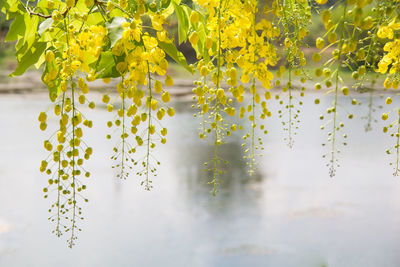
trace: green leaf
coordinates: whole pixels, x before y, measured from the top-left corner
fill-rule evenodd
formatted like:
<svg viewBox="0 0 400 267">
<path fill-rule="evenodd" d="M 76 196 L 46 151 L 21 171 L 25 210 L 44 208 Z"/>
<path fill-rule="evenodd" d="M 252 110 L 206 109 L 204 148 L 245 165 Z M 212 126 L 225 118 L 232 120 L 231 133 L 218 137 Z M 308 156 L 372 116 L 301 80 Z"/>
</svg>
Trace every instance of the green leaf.
<svg viewBox="0 0 400 267">
<path fill-rule="evenodd" d="M 13 36 L 12 33 L 8 38 L 12 40 L 16 37 L 18 41 L 16 45 L 16 57 L 18 62 L 21 62 L 23 57 L 31 50 L 32 46 L 38 42 L 38 37 L 37 30 L 39 21 L 39 17 L 36 16 L 32 17 L 27 13 L 22 16 L 18 17 L 18 20 L 15 27 L 17 28 L 17 34 Z M 21 21 L 20 17 L 23 19 Z"/>
<path fill-rule="evenodd" d="M 168 8 L 171 2 L 171 0 L 163 0 L 161 6 L 164 10 L 165 9 Z"/>
<path fill-rule="evenodd" d="M 6 43 L 7 42 L 11 41 L 15 41 L 25 35 L 26 28 L 25 23 L 24 16 L 21 15 L 16 17 L 10 26 L 9 30 L 5 38 Z"/>
<path fill-rule="evenodd" d="M 180 65 L 182 66 L 192 74 L 194 73 L 194 71 L 187 63 L 186 59 L 183 54 L 179 51 L 177 49 L 174 44 L 165 42 L 158 41 L 159 46 L 176 62 Z"/>
<path fill-rule="evenodd" d="M 175 11 L 177 15 L 178 21 L 178 32 L 179 44 L 186 41 L 187 39 L 188 32 L 189 28 L 189 20 L 188 15 L 184 8 L 180 5 L 176 3 L 173 1 L 172 3 L 174 7 Z"/>
<path fill-rule="evenodd" d="M 75 7 L 74 6 L 74 11 L 78 12 L 79 13 L 88 13 L 89 9 L 86 5 L 85 2 L 85 1 L 77 1 Z"/>
<path fill-rule="evenodd" d="M 88 18 L 86 22 L 87 25 L 97 25 L 102 22 L 104 21 L 104 20 L 100 12 L 93 12 L 95 13 L 90 13 L 88 16 Z"/>
<path fill-rule="evenodd" d="M 95 67 L 96 71 L 96 77 L 97 79 L 102 78 L 113 78 L 120 77 L 120 75 L 116 69 L 116 61 L 112 52 L 108 51 L 106 52 L 102 52 L 97 62 L 92 64 L 92 67 Z"/>
<path fill-rule="evenodd" d="M 29 14 L 25 14 L 24 17 L 26 29 L 24 37 L 26 43 L 27 41 L 30 45 L 33 42 L 37 34 L 39 22 L 39 17 L 37 16 L 30 16 Z"/>
<path fill-rule="evenodd" d="M 122 17 L 126 16 L 125 12 L 124 12 L 117 8 L 114 8 L 109 14 L 110 17 Z"/>
<path fill-rule="evenodd" d="M 38 61 L 34 64 L 34 66 L 37 70 L 38 69 L 42 66 L 43 63 L 45 63 L 45 53 L 41 53 L 43 54 L 39 57 Z"/>
<path fill-rule="evenodd" d="M 28 49 L 28 46 L 26 42 L 25 44 L 23 39 L 19 39 L 15 46 L 16 51 L 15 55 L 18 62 L 19 61 Z"/>
<path fill-rule="evenodd" d="M 18 63 L 18 65 L 14 72 L 9 75 L 13 77 L 21 75 L 31 66 L 37 62 L 47 46 L 47 43 L 43 42 L 35 42 L 32 46 L 21 58 Z"/>
<path fill-rule="evenodd" d="M 122 35 L 124 30 L 122 26 L 123 23 L 126 22 L 126 19 L 122 17 L 115 17 L 112 21 L 111 23 L 106 23 L 105 25 L 108 30 L 108 36 L 110 40 L 111 44 L 111 47 L 113 47 L 118 40 L 122 38 Z"/>
<path fill-rule="evenodd" d="M 205 28 L 207 28 L 203 25 L 199 25 L 201 26 L 197 27 L 197 33 L 199 37 L 199 41 L 194 47 L 192 44 L 192 46 L 195 50 L 197 55 L 201 55 L 206 61 L 207 63 L 209 60 L 209 56 L 207 47 L 205 46 L 206 40 L 206 32 Z M 193 26 L 195 25 L 190 24 Z"/>
<path fill-rule="evenodd" d="M 153 2 L 149 3 L 146 3 L 146 5 L 147 9 L 153 12 L 157 12 L 158 10 L 158 9 L 157 5 Z"/>
<path fill-rule="evenodd" d="M 6 18 L 7 20 L 10 19 L 17 17 L 26 13 L 26 10 L 19 0 L 0 0 L 0 11 L 5 14 L 6 14 Z"/>
<path fill-rule="evenodd" d="M 174 12 L 174 6 L 170 3 L 173 1 L 169 0 L 165 0 L 167 1 L 164 3 L 162 3 L 162 11 L 161 11 L 163 15 L 164 15 L 166 19 L 167 18 L 173 14 Z"/>
<path fill-rule="evenodd" d="M 22 21 L 18 21 L 18 27 L 20 27 L 20 34 L 17 34 L 18 42 L 16 46 L 17 50 L 16 57 L 17 55 L 17 59 L 21 59 L 24 54 L 28 51 L 37 40 L 37 34 L 39 19 L 39 17 L 35 16 L 32 17 L 27 13 L 22 16 L 23 22 Z M 23 24 L 25 26 L 19 25 L 19 24 Z M 25 28 L 23 31 L 24 26 L 25 27 Z M 10 38 L 12 37 L 14 36 L 10 36 Z"/>
<path fill-rule="evenodd" d="M 206 25 L 207 23 L 206 19 L 202 14 L 198 12 L 199 18 L 199 22 L 195 23 L 190 22 L 189 32 L 193 31 L 192 30 L 196 31 L 199 37 L 199 41 L 196 46 L 192 46 L 196 52 L 197 55 L 200 55 L 207 63 L 210 59 L 209 52 L 206 46 L 205 45 L 208 32 Z M 188 14 L 190 14 L 195 11 L 187 7 L 186 6 Z"/>
</svg>

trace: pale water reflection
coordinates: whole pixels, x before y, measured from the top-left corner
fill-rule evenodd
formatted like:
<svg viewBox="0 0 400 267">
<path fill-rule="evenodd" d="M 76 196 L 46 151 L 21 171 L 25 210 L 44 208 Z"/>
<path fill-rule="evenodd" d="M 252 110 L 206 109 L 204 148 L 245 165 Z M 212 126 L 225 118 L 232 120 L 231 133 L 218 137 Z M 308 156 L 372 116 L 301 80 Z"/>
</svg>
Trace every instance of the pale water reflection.
<svg viewBox="0 0 400 267">
<path fill-rule="evenodd" d="M 154 180 L 154 191 L 146 192 L 140 186 L 140 179 L 132 175 L 125 181 L 116 180 L 110 159 L 112 145 L 105 140 L 105 120 L 111 116 L 104 110 L 86 111 L 96 126 L 86 133 L 86 139 L 94 148 L 94 154 L 87 167 L 93 172 L 85 194 L 91 201 L 83 207 L 85 219 L 80 224 L 83 231 L 79 233 L 76 247 L 72 250 L 68 249 L 65 239 L 57 239 L 51 232 L 53 225 L 47 221 L 49 201 L 42 199 L 42 189 L 47 179 L 38 170 L 40 159 L 46 155 L 42 148 L 42 141 L 49 133 L 41 133 L 37 126 L 37 114 L 48 104 L 46 95 L 27 96 L 0 96 L 0 266 L 225 266 L 338 266 L 389 267 L 400 266 L 400 179 L 392 177 L 392 170 L 388 164 L 390 158 L 384 155 L 385 147 L 393 141 L 381 133 L 381 125 L 374 125 L 374 131 L 364 133 L 365 120 L 355 119 L 351 121 L 344 119 L 345 129 L 349 135 L 349 146 L 344 148 L 340 158 L 341 165 L 335 178 L 329 178 L 326 163 L 321 157 L 325 151 L 321 144 L 326 140 L 326 134 L 320 131 L 319 115 L 326 107 L 331 99 L 321 99 L 321 106 L 312 105 L 313 97 L 309 96 L 301 115 L 301 123 L 293 150 L 288 149 L 283 142 L 280 121 L 276 118 L 267 121 L 268 135 L 264 137 L 265 150 L 256 175 L 248 178 L 239 135 L 224 147 L 223 157 L 230 162 L 217 196 L 212 198 L 203 162 L 209 160 L 213 149 L 197 138 L 198 121 L 193 121 L 192 110 L 181 107 L 189 103 L 178 103 L 176 119 L 165 122 L 169 132 L 167 145 L 158 147 L 156 156 L 162 163 Z M 367 114 L 366 106 L 360 106 L 361 111 Z M 359 97 L 367 102 L 368 95 Z M 384 102 L 379 97 L 376 102 Z"/>
</svg>

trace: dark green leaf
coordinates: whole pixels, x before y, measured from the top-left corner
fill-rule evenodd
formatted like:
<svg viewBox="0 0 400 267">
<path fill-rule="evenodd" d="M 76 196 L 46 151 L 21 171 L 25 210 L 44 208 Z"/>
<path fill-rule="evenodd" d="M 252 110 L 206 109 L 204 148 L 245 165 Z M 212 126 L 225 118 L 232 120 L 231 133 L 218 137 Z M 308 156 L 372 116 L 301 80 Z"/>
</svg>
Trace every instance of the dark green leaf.
<svg viewBox="0 0 400 267">
<path fill-rule="evenodd" d="M 120 76 L 120 75 L 116 69 L 116 61 L 113 54 L 109 51 L 105 52 L 102 52 L 97 62 L 93 64 L 96 69 L 96 78 L 115 78 Z"/>
<path fill-rule="evenodd" d="M 186 59 L 183 54 L 179 51 L 177 49 L 174 44 L 165 42 L 158 41 L 160 47 L 176 62 L 182 66 L 191 73 L 193 74 L 194 72 L 192 68 L 188 65 Z"/>
<path fill-rule="evenodd" d="M 161 7 L 164 9 L 168 8 L 171 2 L 171 0 L 163 0 L 162 3 Z"/>
<path fill-rule="evenodd" d="M 20 1 L 16 0 L 0 0 L 0 11 L 5 14 L 6 14 L 6 19 L 11 19 L 23 14 L 26 13 L 26 9 L 25 8 L 21 3 Z"/>
<path fill-rule="evenodd" d="M 175 11 L 177 15 L 178 21 L 178 33 L 179 43 L 185 42 L 187 39 L 188 32 L 189 28 L 189 20 L 188 15 L 184 8 L 181 5 L 177 4 L 173 1 L 172 3 L 174 7 Z"/>
<path fill-rule="evenodd" d="M 47 43 L 43 42 L 35 42 L 31 47 L 21 58 L 18 63 L 16 70 L 9 76 L 13 77 L 21 75 L 31 66 L 36 63 L 46 48 L 47 47 Z"/>
<path fill-rule="evenodd" d="M 24 16 L 20 15 L 22 16 L 17 16 L 12 23 L 10 27 L 6 37 L 5 36 L 5 41 L 7 42 L 11 41 L 15 41 L 25 35 L 26 28 L 25 23 Z"/>
</svg>

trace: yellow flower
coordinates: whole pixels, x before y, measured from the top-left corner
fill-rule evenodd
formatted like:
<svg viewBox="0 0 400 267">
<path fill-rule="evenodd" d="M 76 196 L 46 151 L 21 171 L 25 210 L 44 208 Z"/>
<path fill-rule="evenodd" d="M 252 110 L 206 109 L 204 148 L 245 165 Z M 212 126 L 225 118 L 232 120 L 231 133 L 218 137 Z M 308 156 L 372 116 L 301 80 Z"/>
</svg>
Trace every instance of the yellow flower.
<svg viewBox="0 0 400 267">
<path fill-rule="evenodd" d="M 393 39 L 394 35 L 392 28 L 388 26 L 380 26 L 378 30 L 377 35 L 378 37 L 384 39 L 384 38 Z"/>
</svg>

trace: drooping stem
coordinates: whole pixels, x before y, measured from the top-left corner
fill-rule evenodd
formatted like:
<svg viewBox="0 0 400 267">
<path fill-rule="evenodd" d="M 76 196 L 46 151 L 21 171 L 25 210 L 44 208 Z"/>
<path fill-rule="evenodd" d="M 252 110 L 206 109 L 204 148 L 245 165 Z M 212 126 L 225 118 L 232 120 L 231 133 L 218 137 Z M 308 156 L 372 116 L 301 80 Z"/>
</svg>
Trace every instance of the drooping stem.
<svg viewBox="0 0 400 267">
<path fill-rule="evenodd" d="M 122 108 L 123 112 L 122 121 L 122 152 L 121 169 L 121 173 L 120 175 L 122 179 L 124 176 L 124 171 L 125 165 L 124 167 L 125 161 L 125 137 L 126 139 L 125 132 L 125 115 L 126 117 L 125 111 L 126 107 L 125 100 L 125 90 L 123 90 L 122 95 Z M 122 85 L 123 83 L 123 77 L 122 79 Z"/>
<path fill-rule="evenodd" d="M 75 224 L 76 208 L 76 193 L 75 186 L 76 188 L 75 175 L 75 145 L 75 130 L 77 121 L 79 121 L 75 117 L 75 101 L 74 97 L 75 91 L 73 84 L 71 85 L 72 95 L 72 182 L 71 186 L 73 191 L 73 202 L 72 200 L 73 208 L 72 224 L 71 233 L 70 243 L 70 247 L 71 249 L 73 245 L 74 235 Z M 71 79 L 71 84 L 72 82 L 72 77 Z"/>
<path fill-rule="evenodd" d="M 202 134 L 205 135 L 206 133 L 206 123 L 205 112 L 202 112 Z M 206 76 L 204 76 L 203 81 L 203 85 L 205 86 L 207 81 L 206 78 Z"/>
<path fill-rule="evenodd" d="M 252 119 L 251 128 L 252 126 L 251 135 L 251 146 L 250 165 L 249 174 L 250 176 L 254 173 L 255 169 L 255 127 L 256 129 L 255 118 L 256 114 L 255 113 L 255 96 L 256 92 L 255 83 L 255 79 L 253 76 L 253 81 L 252 88 L 253 92 L 252 93 Z"/>
<path fill-rule="evenodd" d="M 218 96 L 215 99 L 214 119 L 215 123 L 214 149 L 213 170 L 213 179 L 211 182 L 213 186 L 212 192 L 215 197 L 217 190 L 216 188 L 218 183 L 217 181 L 218 171 L 218 163 L 219 159 L 218 158 L 219 134 L 220 108 L 220 104 Z M 220 89 L 221 69 L 221 14 L 222 4 L 223 0 L 220 0 L 218 10 L 218 18 L 217 22 L 218 26 L 218 42 L 217 65 L 217 82 L 216 86 L 217 90 Z"/>
<path fill-rule="evenodd" d="M 347 9 L 347 2 L 345 2 L 344 7 L 343 15 L 342 16 L 341 25 L 342 29 L 341 30 L 340 37 L 337 60 L 336 80 L 335 83 L 335 94 L 333 108 L 333 117 L 334 115 L 333 121 L 332 140 L 331 153 L 331 157 L 330 164 L 331 162 L 330 172 L 330 176 L 333 177 L 335 176 L 335 171 L 336 151 L 335 144 L 336 140 L 337 122 L 337 114 L 338 94 L 340 78 L 340 69 L 341 63 L 340 61 L 342 53 L 342 49 L 344 41 L 344 33 L 345 21 Z"/>
<path fill-rule="evenodd" d="M 292 78 L 291 76 L 292 72 L 292 68 L 290 62 L 289 65 L 289 79 L 288 83 L 289 99 L 289 107 L 288 105 L 289 113 L 288 130 L 289 138 L 288 145 L 291 149 L 293 146 L 292 127 L 292 97 L 293 99 L 292 92 L 292 81 L 291 83 Z"/>
<path fill-rule="evenodd" d="M 256 126 L 255 121 L 256 116 L 255 111 L 255 96 L 257 92 L 256 88 L 255 79 L 255 72 L 253 75 L 251 91 L 252 95 L 252 123 L 251 128 L 252 126 L 251 137 L 251 152 L 250 159 L 249 174 L 251 177 L 255 171 L 255 130 Z M 254 9 L 253 24 L 254 44 L 252 44 L 256 47 L 257 42 L 256 37 L 257 34 L 255 24 L 256 26 L 256 6 Z M 255 67 L 256 63 L 256 49 L 254 49 L 253 58 L 253 64 Z"/>
<path fill-rule="evenodd" d="M 75 158 L 75 131 L 77 120 L 75 117 L 75 110 L 76 112 L 75 105 L 75 87 L 74 82 L 72 76 L 70 78 L 71 85 L 72 103 L 72 117 L 71 121 L 72 127 L 72 165 L 72 181 L 71 185 L 73 193 L 72 200 L 73 210 L 72 219 L 71 236 L 69 242 L 69 246 L 71 249 L 73 245 L 75 224 L 76 208 L 76 196 L 75 185 L 76 187 L 75 178 L 75 163 L 76 165 Z M 66 35 L 67 43 L 68 58 L 70 65 L 71 63 L 71 51 L 70 44 L 69 31 L 67 25 L 67 18 L 68 20 L 68 25 L 69 23 L 69 17 L 67 17 L 64 21 L 65 28 L 67 31 Z"/>
<path fill-rule="evenodd" d="M 399 174 L 400 154 L 399 155 L 400 151 L 400 115 L 399 113 L 399 118 L 397 122 L 397 126 L 396 141 L 396 167 L 395 171 L 393 175 L 396 176 L 400 175 Z"/>
<path fill-rule="evenodd" d="M 57 181 L 58 179 L 57 194 L 57 219 L 56 230 L 56 234 L 59 238 L 61 236 L 60 225 L 60 201 L 61 189 L 62 189 L 60 185 L 61 181 L 61 173 L 60 173 L 62 169 L 61 168 L 61 156 L 58 163 L 58 176 Z M 61 113 L 61 118 L 62 118 L 64 113 L 65 97 L 65 91 L 62 96 L 62 100 Z"/>
<path fill-rule="evenodd" d="M 145 188 L 146 190 L 150 190 L 149 177 L 149 168 L 150 148 L 150 135 L 151 119 L 151 115 L 152 107 L 151 109 L 152 94 L 151 79 L 149 62 L 147 60 L 148 77 L 148 81 L 149 99 L 148 118 L 147 140 L 147 144 L 146 163 L 146 184 Z"/>
</svg>

